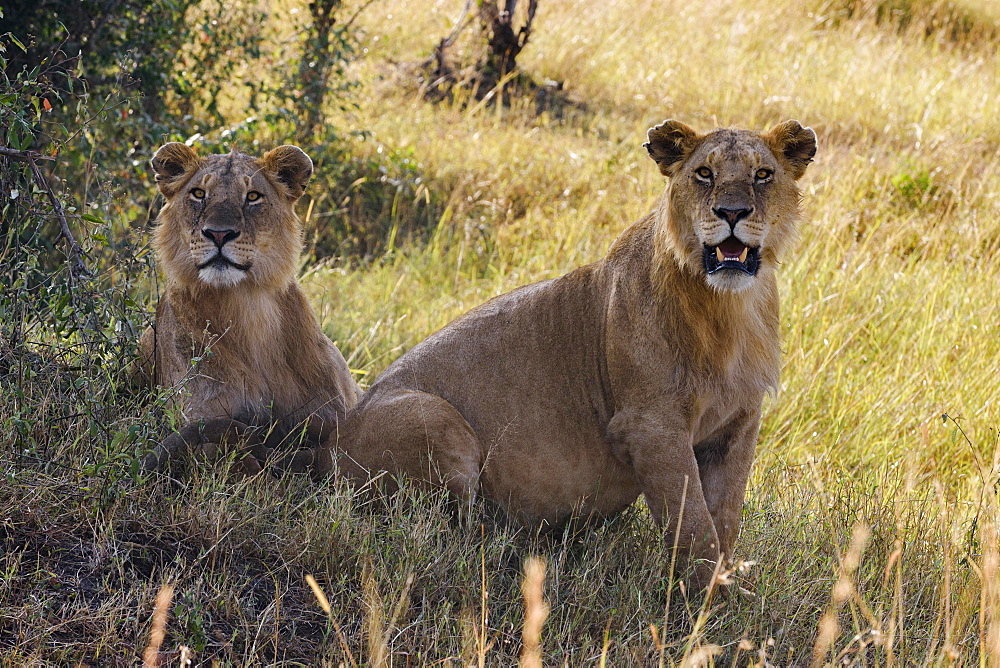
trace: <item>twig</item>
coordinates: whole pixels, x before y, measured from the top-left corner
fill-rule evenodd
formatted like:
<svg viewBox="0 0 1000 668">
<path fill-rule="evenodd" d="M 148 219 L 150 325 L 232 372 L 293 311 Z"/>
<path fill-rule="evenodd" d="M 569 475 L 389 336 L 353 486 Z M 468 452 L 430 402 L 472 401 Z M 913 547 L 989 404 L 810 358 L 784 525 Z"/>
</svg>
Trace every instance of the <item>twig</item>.
<svg viewBox="0 0 1000 668">
<path fill-rule="evenodd" d="M 29 163 L 36 182 L 39 188 L 45 193 L 51 204 L 54 212 L 60 223 L 61 236 L 66 240 L 68 247 L 68 255 L 70 266 L 70 275 L 73 279 L 83 276 L 91 275 L 82 258 L 84 250 L 76 241 L 71 231 L 64 211 L 61 204 L 50 188 L 44 175 L 37 165 L 31 152 L 24 152 Z"/>
<path fill-rule="evenodd" d="M 91 122 L 107 111 L 111 110 L 124 105 L 128 103 L 128 100 L 123 99 L 108 107 L 109 100 L 113 97 L 114 93 L 109 93 L 102 103 L 101 107 L 92 115 L 88 118 L 70 135 L 62 141 L 63 145 L 71 143 L 86 128 L 90 127 Z"/>
<path fill-rule="evenodd" d="M 464 29 L 467 24 L 466 19 L 468 16 L 471 9 L 472 0 L 467 0 L 464 7 L 461 15 L 455 24 L 450 34 L 443 40 L 439 46 L 439 48 L 446 48 L 451 46 Z"/>
<path fill-rule="evenodd" d="M 362 12 L 366 10 L 368 7 L 376 2 L 376 0 L 369 0 L 360 7 L 359 7 L 344 26 L 345 29 L 349 29 Z"/>
<path fill-rule="evenodd" d="M 471 20 L 469 16 L 473 0 L 466 0 L 462 13 L 455 23 L 450 33 L 445 37 L 435 46 L 433 54 L 423 62 L 422 67 L 428 67 L 433 61 L 437 60 L 439 71 L 446 74 L 451 71 L 445 62 L 445 50 L 449 48 L 455 41 Z"/>
<path fill-rule="evenodd" d="M 519 31 L 518 38 L 519 47 L 523 48 L 527 43 L 531 33 L 532 25 L 537 10 L 538 0 L 530 0 L 529 5 L 527 18 L 525 23 Z"/>
<path fill-rule="evenodd" d="M 21 161 L 43 160 L 54 161 L 55 157 L 46 156 L 34 151 L 27 151 L 17 150 L 2 146 L 0 146 L 0 156 L 6 157 L 10 159 Z"/>
</svg>

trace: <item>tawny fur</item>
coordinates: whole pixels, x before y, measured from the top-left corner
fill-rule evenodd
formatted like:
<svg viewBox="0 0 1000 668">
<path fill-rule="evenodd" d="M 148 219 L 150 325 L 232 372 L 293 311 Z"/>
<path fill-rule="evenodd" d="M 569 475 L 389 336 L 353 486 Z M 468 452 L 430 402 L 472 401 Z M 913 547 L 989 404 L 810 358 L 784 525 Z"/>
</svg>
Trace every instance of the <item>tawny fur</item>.
<svg viewBox="0 0 1000 668">
<path fill-rule="evenodd" d="M 158 385 L 174 389 L 173 404 L 182 417 L 182 424 L 203 425 L 219 421 L 259 427 L 271 444 L 306 426 L 319 440 L 334 431 L 347 410 L 356 405 L 360 392 L 340 351 L 323 333 L 295 277 L 301 249 L 301 229 L 293 208 L 313 172 L 311 160 L 297 147 L 281 146 L 258 159 L 238 153 L 199 157 L 189 147 L 175 142 L 160 148 L 152 162 L 160 191 L 167 200 L 159 215 L 153 243 L 167 286 L 157 308 L 156 323 L 143 334 L 140 351 L 147 371 Z M 162 466 L 173 448 L 188 445 L 175 439 L 148 458 L 149 468 Z M 199 268 L 220 253 L 245 270 L 221 261 Z M 211 234 L 236 236 L 219 246 Z"/>
<path fill-rule="evenodd" d="M 336 448 L 338 467 L 349 477 L 364 481 L 384 470 L 443 485 L 465 499 L 480 491 L 530 526 L 554 526 L 573 516 L 616 515 L 643 494 L 654 520 L 700 563 L 702 577 L 723 555 L 731 556 L 739 528 L 741 507 L 755 449 L 764 393 L 777 386 L 779 373 L 778 293 L 774 273 L 777 256 L 793 234 L 800 196 L 795 184 L 815 152 L 815 133 L 791 120 L 765 135 L 723 128 L 702 136 L 671 120 L 649 131 L 648 151 L 671 182 L 657 209 L 624 231 L 604 259 L 559 278 L 526 286 L 492 300 L 457 319 L 403 355 L 375 382 L 329 447 Z M 703 258 L 703 247 L 721 243 L 731 233 L 760 251 L 760 267 L 754 277 L 730 270 L 708 276 Z M 713 210 L 721 201 L 754 209 L 731 229 Z M 695 176 L 700 168 L 710 169 L 711 180 Z"/>
</svg>

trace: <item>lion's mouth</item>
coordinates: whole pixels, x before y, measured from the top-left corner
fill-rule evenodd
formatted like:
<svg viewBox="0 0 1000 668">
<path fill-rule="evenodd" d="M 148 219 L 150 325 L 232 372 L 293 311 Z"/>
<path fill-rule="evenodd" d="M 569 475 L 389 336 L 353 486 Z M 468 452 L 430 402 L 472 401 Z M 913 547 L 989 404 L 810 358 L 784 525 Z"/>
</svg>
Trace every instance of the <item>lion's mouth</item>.
<svg viewBox="0 0 1000 668">
<path fill-rule="evenodd" d="M 227 268 L 232 267 L 241 271 L 245 272 L 250 270 L 252 264 L 241 264 L 233 261 L 226 257 L 220 252 L 202 264 L 198 265 L 198 269 L 201 270 L 209 268 L 213 268 L 221 271 Z"/>
<path fill-rule="evenodd" d="M 724 269 L 738 270 L 752 276 L 756 274 L 759 268 L 759 248 L 750 248 L 734 236 L 730 237 L 716 246 L 704 245 L 703 256 L 706 273 L 710 275 Z"/>
</svg>

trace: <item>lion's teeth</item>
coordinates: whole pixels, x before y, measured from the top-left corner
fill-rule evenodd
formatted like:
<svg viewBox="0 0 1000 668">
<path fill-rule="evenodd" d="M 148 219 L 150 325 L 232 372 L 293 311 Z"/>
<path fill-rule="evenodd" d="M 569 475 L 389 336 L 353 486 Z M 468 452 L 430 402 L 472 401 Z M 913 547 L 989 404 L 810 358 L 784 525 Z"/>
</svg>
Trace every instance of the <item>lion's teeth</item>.
<svg viewBox="0 0 1000 668">
<path fill-rule="evenodd" d="M 748 248 L 745 247 L 739 257 L 739 261 L 742 263 L 745 262 L 748 254 Z"/>
<path fill-rule="evenodd" d="M 724 255 L 720 248 L 716 246 L 716 253 L 717 259 L 720 263 L 724 261 Z"/>
</svg>

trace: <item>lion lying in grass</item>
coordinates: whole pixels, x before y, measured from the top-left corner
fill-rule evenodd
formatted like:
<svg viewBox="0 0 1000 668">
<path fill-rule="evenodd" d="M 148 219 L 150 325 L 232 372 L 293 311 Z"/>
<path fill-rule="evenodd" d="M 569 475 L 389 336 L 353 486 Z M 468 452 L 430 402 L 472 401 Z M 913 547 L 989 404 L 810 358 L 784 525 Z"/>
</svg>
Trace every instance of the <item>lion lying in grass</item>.
<svg viewBox="0 0 1000 668">
<path fill-rule="evenodd" d="M 258 159 L 238 152 L 200 157 L 183 143 L 169 143 L 158 150 L 151 163 L 165 203 L 159 215 L 153 243 L 166 279 L 166 290 L 158 305 L 155 324 L 141 338 L 141 355 L 148 375 L 159 385 L 176 389 L 173 400 L 183 419 L 182 428 L 163 442 L 145 461 L 146 469 L 157 469 L 182 450 L 199 449 L 213 455 L 223 442 L 241 440 L 255 456 L 243 460 L 249 470 L 257 470 L 274 448 L 288 441 L 322 442 L 361 395 L 342 354 L 323 333 L 295 277 L 301 248 L 301 229 L 293 208 L 312 175 L 312 161 L 295 146 L 280 146 Z M 312 453 L 305 449 L 286 458 L 285 464 L 299 470 L 311 463 Z M 329 469 L 328 461 L 317 463 L 321 469 Z"/>
<path fill-rule="evenodd" d="M 817 151 L 815 133 L 791 120 L 764 134 L 723 128 L 703 135 L 676 121 L 668 121 L 649 130 L 646 148 L 670 183 L 657 209 L 624 231 L 604 259 L 558 278 L 519 288 L 468 312 L 403 355 L 378 378 L 329 446 L 338 448 L 337 464 L 345 475 L 362 481 L 386 470 L 444 486 L 463 499 L 480 491 L 531 527 L 558 525 L 573 516 L 614 516 L 643 495 L 653 518 L 697 561 L 702 582 L 719 558 L 731 555 L 740 525 L 741 507 L 754 454 L 764 393 L 777 386 L 779 371 L 779 307 L 775 273 L 778 257 L 794 235 L 800 197 L 796 184 Z"/>
</svg>

